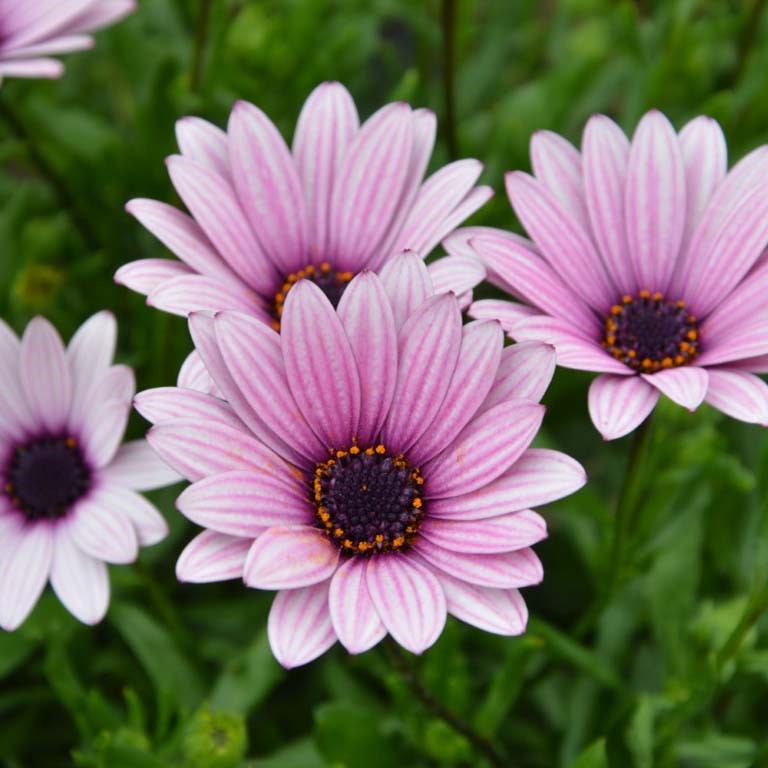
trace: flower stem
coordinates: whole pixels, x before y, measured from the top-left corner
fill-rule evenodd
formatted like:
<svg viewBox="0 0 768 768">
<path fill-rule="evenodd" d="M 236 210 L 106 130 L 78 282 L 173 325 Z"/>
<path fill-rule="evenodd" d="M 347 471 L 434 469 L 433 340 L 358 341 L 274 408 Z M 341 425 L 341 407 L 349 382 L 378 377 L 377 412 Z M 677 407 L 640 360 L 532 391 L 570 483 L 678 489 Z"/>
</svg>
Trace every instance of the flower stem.
<svg viewBox="0 0 768 768">
<path fill-rule="evenodd" d="M 199 9 L 196 26 L 195 37 L 192 61 L 190 77 L 190 89 L 192 93 L 198 93 L 201 87 L 204 73 L 204 55 L 208 37 L 212 0 L 200 0 Z"/>
<path fill-rule="evenodd" d="M 729 661 L 737 655 L 746 635 L 768 609 L 768 581 L 755 591 L 748 602 L 743 615 L 723 646 L 718 653 L 715 660 L 715 668 L 719 673 Z"/>
<path fill-rule="evenodd" d="M 455 160 L 458 156 L 458 146 L 456 126 L 455 95 L 456 39 L 456 14 L 457 0 L 442 0 L 441 9 L 442 49 L 443 90 L 444 106 L 444 117 L 443 124 L 445 141 L 450 159 Z"/>
<path fill-rule="evenodd" d="M 610 559 L 607 598 L 611 597 L 621 582 L 627 544 L 635 527 L 641 505 L 638 495 L 640 490 L 641 470 L 648 448 L 652 431 L 652 414 L 634 432 L 622 483 L 615 510 Z"/>
<path fill-rule="evenodd" d="M 56 169 L 51 164 L 38 147 L 32 135 L 25 125 L 24 121 L 10 105 L 7 99 L 0 97 L 0 115 L 7 125 L 12 135 L 23 144 L 30 160 L 38 172 L 48 183 L 55 193 L 62 208 L 68 212 L 71 221 L 81 238 L 85 246 L 91 251 L 98 251 L 101 247 L 97 236 L 91 226 L 87 217 L 83 215 L 74 197 Z"/>
<path fill-rule="evenodd" d="M 507 758 L 499 752 L 496 746 L 489 740 L 476 731 L 470 724 L 443 705 L 431 691 L 422 683 L 410 661 L 397 643 L 388 638 L 383 645 L 384 650 L 391 664 L 412 693 L 424 706 L 431 713 L 442 720 L 455 731 L 465 737 L 488 761 L 495 768 L 510 768 L 511 764 Z"/>
</svg>

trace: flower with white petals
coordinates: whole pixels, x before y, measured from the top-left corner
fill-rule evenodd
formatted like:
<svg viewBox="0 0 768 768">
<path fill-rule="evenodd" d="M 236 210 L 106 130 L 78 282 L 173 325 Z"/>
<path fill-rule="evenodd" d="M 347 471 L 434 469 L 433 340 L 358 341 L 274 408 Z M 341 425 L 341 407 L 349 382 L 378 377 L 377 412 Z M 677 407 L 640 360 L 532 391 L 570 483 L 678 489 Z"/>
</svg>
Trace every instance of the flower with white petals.
<svg viewBox="0 0 768 768">
<path fill-rule="evenodd" d="M 166 536 L 168 524 L 155 508 L 137 492 L 172 484 L 180 478 L 160 460 L 144 439 L 121 444 L 135 391 L 133 371 L 124 365 L 112 365 L 117 325 L 109 312 L 95 314 L 79 329 L 66 348 L 52 325 L 40 316 L 29 323 L 21 340 L 0 320 L 0 626 L 7 631 L 17 628 L 32 610 L 48 580 L 66 608 L 79 620 L 91 624 L 102 620 L 109 603 L 109 580 L 106 563 L 129 563 L 137 558 L 139 546 L 154 544 Z"/>
</svg>

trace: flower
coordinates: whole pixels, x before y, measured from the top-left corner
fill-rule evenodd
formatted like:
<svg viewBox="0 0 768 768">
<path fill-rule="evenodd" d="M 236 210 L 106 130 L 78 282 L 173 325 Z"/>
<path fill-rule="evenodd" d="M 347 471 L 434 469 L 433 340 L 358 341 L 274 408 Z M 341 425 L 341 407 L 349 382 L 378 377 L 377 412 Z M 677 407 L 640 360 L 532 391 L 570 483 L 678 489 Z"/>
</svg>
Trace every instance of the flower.
<svg viewBox="0 0 768 768">
<path fill-rule="evenodd" d="M 55 2 L 48 0 L 0 0 L 0 77 L 41 78 L 59 78 L 63 71 L 63 64 L 49 56 L 91 48 L 94 41 L 89 33 L 114 23 L 135 9 L 134 0 L 70 0 Z"/>
<path fill-rule="evenodd" d="M 66 349 L 54 327 L 40 316 L 30 321 L 21 340 L 0 320 L 0 626 L 9 631 L 18 627 L 31 611 L 49 578 L 61 602 L 79 620 L 92 625 L 103 619 L 109 600 L 109 582 L 105 563 L 128 563 L 136 559 L 139 545 L 153 544 L 165 537 L 168 527 L 159 512 L 136 491 L 164 486 L 179 479 L 142 439 L 120 445 L 130 411 L 135 385 L 131 368 L 111 364 L 116 338 L 116 323 L 111 313 L 101 311 L 80 327 Z"/>
<path fill-rule="evenodd" d="M 393 256 L 407 248 L 427 255 L 441 240 L 492 196 L 490 187 L 474 187 L 483 165 L 467 158 L 447 165 L 422 182 L 435 140 L 436 120 L 432 112 L 402 103 L 387 104 L 360 126 L 355 104 L 342 84 L 330 82 L 319 85 L 307 99 L 299 118 L 291 151 L 269 118 L 256 106 L 240 100 L 231 112 L 227 133 L 204 120 L 190 116 L 177 122 L 177 137 L 181 153 L 166 160 L 172 183 L 192 216 L 164 203 L 146 199 L 132 199 L 125 208 L 182 260 L 145 259 L 124 265 L 115 275 L 115 280 L 148 297 L 148 304 L 182 316 L 198 310 L 234 310 L 249 313 L 278 329 L 287 294 L 302 277 L 318 285 L 335 306 L 354 275 L 365 269 L 378 270 Z M 429 267 L 431 278 L 437 290 L 452 290 L 469 304 L 472 289 L 485 275 L 476 258 L 441 259 Z"/>
<path fill-rule="evenodd" d="M 530 144 L 534 176 L 519 172 L 507 174 L 506 185 L 513 208 L 534 242 L 500 230 L 466 227 L 444 243 L 449 252 L 465 255 L 474 250 L 488 269 L 490 281 L 526 303 L 480 300 L 469 311 L 474 318 L 497 317 L 513 339 L 546 341 L 556 347 L 559 365 L 601 373 L 590 386 L 588 402 L 591 419 L 606 440 L 629 434 L 651 413 L 661 394 L 693 411 L 704 401 L 737 419 L 760 424 L 768 423 L 768 387 L 754 374 L 768 371 L 768 262 L 760 257 L 768 241 L 768 147 L 759 147 L 727 172 L 727 149 L 720 126 L 710 118 L 698 116 L 677 133 L 663 114 L 652 110 L 642 118 L 631 141 L 607 116 L 595 115 L 586 124 L 580 153 L 561 136 L 547 131 L 536 134 Z"/>
<path fill-rule="evenodd" d="M 540 582 L 543 567 L 530 547 L 547 535 L 544 520 L 528 508 L 572 493 L 586 481 L 582 467 L 556 451 L 528 448 L 544 416 L 539 400 L 554 373 L 554 350 L 538 342 L 503 348 L 503 332 L 496 321 L 475 321 L 463 327 L 456 296 L 428 289 L 429 273 L 417 254 L 405 254 L 385 264 L 381 276 L 365 270 L 350 281 L 336 311 L 321 289 L 310 280 L 299 280 L 286 299 L 280 334 L 249 315 L 231 311 L 191 314 L 190 326 L 195 344 L 226 401 L 191 389 L 164 388 L 138 394 L 135 407 L 152 423 L 147 440 L 168 463 L 193 482 L 176 501 L 181 513 L 206 529 L 185 548 L 176 566 L 181 581 L 204 582 L 242 577 L 249 587 L 277 591 L 268 620 L 268 634 L 275 657 L 286 667 L 308 663 L 339 640 L 351 654 L 364 652 L 388 634 L 413 653 L 425 651 L 441 633 L 448 613 L 490 632 L 513 636 L 524 631 L 528 614 L 518 588 Z"/>
</svg>

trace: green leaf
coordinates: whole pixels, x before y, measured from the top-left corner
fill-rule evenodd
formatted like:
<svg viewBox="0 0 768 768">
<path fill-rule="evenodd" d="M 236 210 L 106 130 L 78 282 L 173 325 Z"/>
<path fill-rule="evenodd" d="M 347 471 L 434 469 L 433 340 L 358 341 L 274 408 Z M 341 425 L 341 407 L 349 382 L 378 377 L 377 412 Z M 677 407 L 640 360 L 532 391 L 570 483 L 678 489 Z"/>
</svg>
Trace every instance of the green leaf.
<svg viewBox="0 0 768 768">
<path fill-rule="evenodd" d="M 605 739 L 599 739 L 582 752 L 576 760 L 570 764 L 569 768 L 610 768 L 607 757 Z"/>
</svg>

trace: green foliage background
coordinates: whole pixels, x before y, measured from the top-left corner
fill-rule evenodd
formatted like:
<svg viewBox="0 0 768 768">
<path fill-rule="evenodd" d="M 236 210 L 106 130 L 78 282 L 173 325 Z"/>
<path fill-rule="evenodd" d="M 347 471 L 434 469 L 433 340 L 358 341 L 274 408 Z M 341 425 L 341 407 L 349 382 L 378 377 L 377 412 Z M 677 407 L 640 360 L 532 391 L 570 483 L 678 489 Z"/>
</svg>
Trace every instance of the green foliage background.
<svg viewBox="0 0 768 768">
<path fill-rule="evenodd" d="M 438 644 L 412 663 L 425 686 L 507 755 L 508 766 L 555 768 L 744 768 L 768 765 L 768 625 L 761 614 L 768 603 L 768 443 L 763 429 L 731 422 L 705 407 L 693 415 L 663 402 L 624 497 L 634 521 L 615 569 L 614 512 L 631 441 L 604 444 L 588 421 L 585 402 L 589 376 L 561 370 L 545 400 L 549 409 L 540 443 L 567 451 L 584 463 L 592 481 L 582 492 L 545 510 L 551 538 L 538 549 L 547 569 L 544 585 L 527 591 L 532 617 L 528 634 L 514 639 L 490 636 L 450 620 Z M 289 137 L 301 104 L 313 85 L 327 78 L 345 82 L 365 116 L 387 100 L 400 99 L 444 113 L 440 3 L 403 0 L 140 0 L 139 12 L 98 37 L 96 50 L 66 57 L 67 73 L 59 82 L 5 82 L 0 97 L 26 131 L 21 139 L 0 119 L 0 312 L 18 331 L 33 314 L 44 313 L 68 336 L 90 313 L 108 306 L 120 319 L 120 358 L 136 368 L 140 388 L 172 383 L 190 344 L 184 322 L 144 307 L 143 299 L 113 284 L 112 272 L 126 260 L 163 255 L 163 248 L 122 210 L 128 198 L 144 195 L 177 203 L 162 158 L 175 151 L 173 121 L 186 114 L 199 114 L 223 125 L 236 98 L 255 101 Z M 482 755 L 413 697 L 381 649 L 350 658 L 339 647 L 308 667 L 285 673 L 271 658 L 264 631 L 270 597 L 236 584 L 179 586 L 173 574 L 175 558 L 194 531 L 172 508 L 177 488 L 152 495 L 172 524 L 169 540 L 143 552 L 136 567 L 111 567 L 113 600 L 106 622 L 94 629 L 80 626 L 49 592 L 19 632 L 0 635 L 0 764 L 6 768 L 142 768 L 483 766 Z M 585 119 L 596 110 L 612 115 L 630 132 L 645 109 L 659 106 L 679 126 L 694 115 L 708 113 L 723 123 L 733 160 L 768 139 L 768 11 L 763 0 L 459 0 L 457 4 L 456 126 L 460 155 L 480 157 L 497 195 L 474 222 L 517 227 L 502 190 L 503 171 L 529 167 L 528 140 L 535 129 L 551 128 L 578 142 Z M 435 167 L 449 159 L 444 140 L 432 158 Z M 137 436 L 145 427 L 137 416 L 130 429 Z"/>
</svg>

